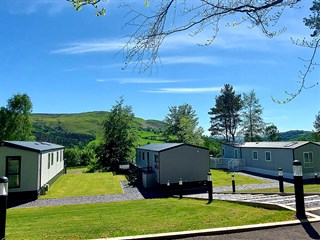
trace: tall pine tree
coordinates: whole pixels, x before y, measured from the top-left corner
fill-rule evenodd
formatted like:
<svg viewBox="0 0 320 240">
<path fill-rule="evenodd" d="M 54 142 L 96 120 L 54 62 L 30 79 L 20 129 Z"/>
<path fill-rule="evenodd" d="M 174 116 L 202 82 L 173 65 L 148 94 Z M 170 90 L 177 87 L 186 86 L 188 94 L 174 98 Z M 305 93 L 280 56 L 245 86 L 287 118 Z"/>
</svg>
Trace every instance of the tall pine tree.
<svg viewBox="0 0 320 240">
<path fill-rule="evenodd" d="M 240 111 L 242 107 L 242 102 L 240 94 L 235 94 L 235 92 L 230 84 L 225 84 L 221 90 L 220 95 L 216 96 L 215 101 L 215 107 L 211 108 L 209 115 L 211 115 L 211 126 L 208 131 L 211 131 L 211 135 L 222 135 L 225 137 L 226 141 L 230 141 L 235 142 L 235 137 L 240 121 L 241 123 L 240 115 Z"/>
<path fill-rule="evenodd" d="M 248 93 L 249 94 L 244 93 L 242 98 L 243 106 L 241 113 L 241 132 L 245 137 L 245 141 L 251 142 L 256 141 L 261 141 L 262 139 L 261 135 L 263 135 L 265 127 L 265 125 L 264 121 L 262 117 L 263 109 L 258 99 L 254 90 L 253 90 Z"/>
</svg>

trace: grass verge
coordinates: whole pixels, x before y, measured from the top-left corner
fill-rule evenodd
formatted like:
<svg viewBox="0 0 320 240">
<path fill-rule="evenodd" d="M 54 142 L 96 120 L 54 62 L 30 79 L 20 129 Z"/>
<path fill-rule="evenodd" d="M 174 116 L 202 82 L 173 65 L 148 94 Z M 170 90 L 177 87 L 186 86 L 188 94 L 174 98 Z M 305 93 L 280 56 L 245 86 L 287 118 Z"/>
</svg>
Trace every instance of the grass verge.
<svg viewBox="0 0 320 240">
<path fill-rule="evenodd" d="M 170 198 L 168 199 L 162 199 L 142 200 L 110 203 L 86 204 L 64 206 L 27 208 L 21 209 L 9 209 L 7 213 L 7 222 L 6 239 L 30 239 L 34 240 L 39 239 L 88 239 L 135 235 L 180 231 L 232 226 L 282 221 L 289 220 L 293 220 L 294 213 L 287 210 L 272 210 L 219 201 L 215 201 L 210 204 L 203 200 L 183 199 L 182 200 Z"/>
<path fill-rule="evenodd" d="M 83 196 L 89 196 L 109 194 L 122 194 L 122 190 L 120 185 L 120 181 L 126 181 L 125 177 L 122 175 L 114 175 L 109 172 L 107 173 L 94 173 L 72 174 L 66 174 L 61 176 L 50 188 L 46 195 L 42 195 L 39 199 L 56 198 L 61 198 Z"/>
<path fill-rule="evenodd" d="M 235 173 L 230 172 L 223 170 L 217 170 L 211 169 L 212 179 L 213 183 L 213 187 L 227 186 L 231 186 L 231 176 L 234 175 L 235 177 L 236 185 L 251 184 L 260 184 L 267 183 L 266 181 L 259 179 Z"/>
</svg>

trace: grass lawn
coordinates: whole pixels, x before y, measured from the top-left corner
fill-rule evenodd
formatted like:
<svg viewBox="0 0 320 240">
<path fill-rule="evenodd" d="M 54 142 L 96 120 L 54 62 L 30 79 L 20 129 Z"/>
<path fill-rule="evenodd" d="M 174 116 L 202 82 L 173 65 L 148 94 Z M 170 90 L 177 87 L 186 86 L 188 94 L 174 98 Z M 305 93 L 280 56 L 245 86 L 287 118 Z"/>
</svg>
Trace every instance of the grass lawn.
<svg viewBox="0 0 320 240">
<path fill-rule="evenodd" d="M 210 204 L 203 200 L 179 199 L 170 198 L 166 199 L 138 200 L 132 201 L 109 203 L 88 204 L 48 207 L 39 207 L 19 209 L 8 209 L 7 214 L 6 240 L 15 239 L 87 239 L 135 235 L 189 230 L 191 230 L 263 223 L 290 220 L 294 220 L 294 212 L 286 210 L 272 210 L 219 201 L 214 201 Z"/>
<path fill-rule="evenodd" d="M 235 179 L 236 185 L 251 184 L 260 184 L 267 183 L 266 181 L 250 177 L 242 175 L 235 173 L 229 172 L 222 170 L 215 170 L 211 169 L 212 179 L 213 183 L 213 187 L 227 186 L 231 186 L 231 181 L 232 181 L 231 177 L 234 173 L 235 177 Z"/>
<path fill-rule="evenodd" d="M 123 194 L 120 184 L 120 180 L 127 180 L 123 175 L 114 175 L 110 172 L 106 173 L 86 173 L 78 174 L 82 172 L 78 169 L 68 169 L 67 172 L 69 174 L 62 175 L 50 188 L 46 195 L 42 195 L 39 199 L 56 198 L 61 198 L 81 196 L 88 196 L 110 194 Z"/>
</svg>

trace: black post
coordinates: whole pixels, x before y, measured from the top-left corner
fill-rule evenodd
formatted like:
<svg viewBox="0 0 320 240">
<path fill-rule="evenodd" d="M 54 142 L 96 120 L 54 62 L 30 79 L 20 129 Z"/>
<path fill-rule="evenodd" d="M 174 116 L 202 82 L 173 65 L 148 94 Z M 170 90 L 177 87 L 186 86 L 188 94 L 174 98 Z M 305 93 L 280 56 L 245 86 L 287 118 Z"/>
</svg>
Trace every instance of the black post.
<svg viewBox="0 0 320 240">
<path fill-rule="evenodd" d="M 207 180 L 208 194 L 208 202 L 211 203 L 213 199 L 212 194 L 213 194 L 212 177 L 211 172 L 208 172 L 207 176 Z"/>
<path fill-rule="evenodd" d="M 293 165 L 294 186 L 295 191 L 296 211 L 296 218 L 301 219 L 306 219 L 305 210 L 304 199 L 303 180 L 302 166 L 300 161 L 298 160 L 294 160 Z"/>
<path fill-rule="evenodd" d="M 233 174 L 232 177 L 232 192 L 235 193 L 236 192 L 235 183 L 235 178 Z"/>
<path fill-rule="evenodd" d="M 284 193 L 283 177 L 283 172 L 282 168 L 278 168 L 278 173 L 279 187 L 279 191 L 280 193 Z"/>
<path fill-rule="evenodd" d="M 168 195 L 170 198 L 171 194 L 171 191 L 170 180 L 167 180 L 167 187 Z"/>
<path fill-rule="evenodd" d="M 179 198 L 182 199 L 183 193 L 183 182 L 181 177 L 179 180 Z"/>
<path fill-rule="evenodd" d="M 0 240 L 4 240 L 5 239 L 5 235 L 6 217 L 7 204 L 8 192 L 8 178 L 4 177 L 0 177 Z"/>
</svg>

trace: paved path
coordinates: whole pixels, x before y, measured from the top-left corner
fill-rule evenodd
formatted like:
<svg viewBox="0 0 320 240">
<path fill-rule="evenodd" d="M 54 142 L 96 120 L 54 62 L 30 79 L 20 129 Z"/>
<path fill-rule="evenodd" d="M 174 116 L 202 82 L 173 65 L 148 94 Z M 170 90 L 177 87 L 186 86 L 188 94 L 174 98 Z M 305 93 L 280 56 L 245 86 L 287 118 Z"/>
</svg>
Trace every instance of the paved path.
<svg viewBox="0 0 320 240">
<path fill-rule="evenodd" d="M 207 236 L 203 236 L 187 238 L 182 239 L 195 240 L 205 239 L 222 240 L 276 240 L 274 239 L 281 240 L 295 240 L 300 239 L 298 240 L 311 239 L 320 239 L 320 222 L 316 222 L 312 223 L 305 223 L 297 225 L 288 226 L 282 227 L 278 227 L 267 229 L 241 232 L 226 234 Z"/>
</svg>

